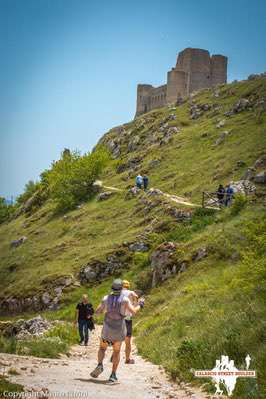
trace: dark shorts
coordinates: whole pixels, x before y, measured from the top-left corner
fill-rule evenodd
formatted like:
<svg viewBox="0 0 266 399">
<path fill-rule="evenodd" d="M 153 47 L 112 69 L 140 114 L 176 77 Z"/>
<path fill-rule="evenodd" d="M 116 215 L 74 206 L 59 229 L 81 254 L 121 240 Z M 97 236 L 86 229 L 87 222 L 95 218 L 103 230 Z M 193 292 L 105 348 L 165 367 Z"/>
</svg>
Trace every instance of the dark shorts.
<svg viewBox="0 0 266 399">
<path fill-rule="evenodd" d="M 132 320 L 125 320 L 127 332 L 127 335 L 125 336 L 130 337 L 132 336 Z"/>
</svg>

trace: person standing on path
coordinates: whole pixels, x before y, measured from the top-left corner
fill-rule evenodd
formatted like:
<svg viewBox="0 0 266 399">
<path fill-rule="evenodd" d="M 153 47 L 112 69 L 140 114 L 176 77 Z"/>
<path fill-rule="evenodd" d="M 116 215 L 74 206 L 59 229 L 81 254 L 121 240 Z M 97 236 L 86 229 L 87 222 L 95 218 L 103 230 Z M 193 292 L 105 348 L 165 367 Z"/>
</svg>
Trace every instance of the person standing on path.
<svg viewBox="0 0 266 399">
<path fill-rule="evenodd" d="M 80 345 L 84 344 L 86 346 L 88 345 L 89 335 L 89 329 L 92 330 L 94 329 L 94 325 L 92 317 L 94 313 L 94 310 L 92 304 L 88 302 L 88 298 L 87 294 L 82 296 L 82 300 L 81 302 L 77 304 L 76 309 L 74 325 L 78 324 L 78 328 L 80 337 Z"/>
<path fill-rule="evenodd" d="M 225 192 L 225 206 L 227 206 L 227 207 L 231 205 L 233 198 L 234 194 L 234 190 L 230 182 L 226 187 Z"/>
<path fill-rule="evenodd" d="M 217 198 L 220 205 L 224 205 L 225 189 L 222 184 L 220 184 L 217 190 Z"/>
<path fill-rule="evenodd" d="M 126 310 L 125 323 L 126 323 L 127 333 L 125 339 L 125 352 L 126 358 L 125 363 L 128 364 L 133 364 L 136 362 L 130 357 L 131 353 L 131 341 L 132 337 L 133 321 L 133 315 L 130 311 Z M 138 296 L 135 292 L 130 290 L 130 285 L 129 281 L 125 280 L 123 280 L 123 287 L 122 294 L 127 297 L 130 301 L 130 303 L 134 305 L 137 301 L 138 300 Z"/>
<path fill-rule="evenodd" d="M 147 191 L 149 182 L 149 179 L 147 175 L 144 175 L 143 178 L 143 183 L 144 191 Z"/>
<path fill-rule="evenodd" d="M 113 281 L 111 293 L 103 298 L 102 303 L 97 307 L 96 313 L 105 313 L 98 354 L 98 366 L 90 373 L 91 377 L 96 378 L 103 372 L 103 362 L 108 345 L 112 345 L 113 349 L 112 362 L 112 372 L 109 379 L 109 382 L 113 383 L 117 382 L 116 372 L 120 361 L 120 352 L 122 343 L 125 339 L 127 333 L 125 321 L 126 310 L 130 311 L 132 314 L 136 314 L 144 305 L 144 299 L 140 299 L 137 306 L 133 306 L 128 298 L 122 294 L 123 283 L 121 279 L 117 279 Z"/>
<path fill-rule="evenodd" d="M 140 189 L 142 189 L 143 179 L 143 177 L 139 174 L 138 176 L 137 174 L 136 181 L 136 186 Z"/>
</svg>

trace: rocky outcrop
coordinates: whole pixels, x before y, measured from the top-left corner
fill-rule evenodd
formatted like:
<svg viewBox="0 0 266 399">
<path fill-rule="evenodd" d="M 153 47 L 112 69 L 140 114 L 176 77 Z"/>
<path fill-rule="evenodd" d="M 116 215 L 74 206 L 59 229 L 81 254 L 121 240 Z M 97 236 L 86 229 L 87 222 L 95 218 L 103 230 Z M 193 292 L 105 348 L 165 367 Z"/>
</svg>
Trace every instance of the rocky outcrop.
<svg viewBox="0 0 266 399">
<path fill-rule="evenodd" d="M 192 104 L 190 107 L 190 118 L 193 119 L 197 119 L 205 112 L 211 109 L 211 105 L 209 104 Z"/>
<path fill-rule="evenodd" d="M 27 239 L 28 238 L 24 236 L 20 238 L 15 240 L 11 241 L 10 246 L 12 248 L 16 248 L 23 244 Z"/>
<path fill-rule="evenodd" d="M 135 197 L 141 193 L 141 189 L 137 188 L 139 187 L 134 186 L 129 189 L 128 190 L 125 196 L 125 199 L 130 199 Z"/>
<path fill-rule="evenodd" d="M 176 221 L 180 221 L 181 222 L 187 220 L 191 220 L 192 215 L 192 211 L 190 210 L 186 210 L 175 208 L 177 207 L 168 206 L 166 209 L 166 213 L 173 217 Z"/>
<path fill-rule="evenodd" d="M 147 243 L 138 241 L 139 242 L 136 242 L 129 244 L 128 249 L 129 247 L 129 251 L 134 252 L 145 252 L 149 251 L 149 245 Z"/>
<path fill-rule="evenodd" d="M 152 279 L 152 287 L 156 286 L 177 272 L 177 267 L 174 256 L 176 249 L 176 245 L 171 242 L 165 242 L 158 246 L 156 250 L 152 253 L 150 258 L 152 271 L 153 274 Z"/>
<path fill-rule="evenodd" d="M 225 141 L 226 137 L 231 133 L 228 131 L 223 131 L 220 135 L 216 140 L 214 144 L 214 146 L 217 146 L 221 144 Z"/>
<path fill-rule="evenodd" d="M 39 315 L 32 319 L 27 320 L 21 319 L 17 320 L 14 322 L 0 322 L 0 331 L 4 336 L 11 337 L 16 337 L 16 339 L 21 340 L 43 335 L 47 331 L 53 326 L 53 324 Z"/>
<path fill-rule="evenodd" d="M 18 314 L 22 312 L 29 311 L 37 311 L 49 309 L 50 310 L 54 310 L 58 309 L 60 305 L 60 301 L 63 294 L 64 289 L 72 286 L 76 286 L 77 282 L 74 280 L 73 276 L 63 276 L 58 278 L 53 281 L 43 282 L 45 289 L 41 292 L 37 293 L 33 296 L 21 297 L 10 296 L 1 300 L 0 301 L 0 315 Z"/>
<path fill-rule="evenodd" d="M 181 273 L 186 271 L 190 263 L 198 262 L 207 257 L 208 253 L 207 248 L 203 247 L 198 249 L 187 257 L 182 257 L 181 260 L 177 258 L 176 253 L 178 249 L 177 245 L 172 242 L 165 242 L 158 246 L 152 253 L 150 257 L 152 273 L 152 288 L 160 284 L 172 276 L 178 273 Z"/>
<path fill-rule="evenodd" d="M 255 174 L 254 181 L 255 183 L 264 184 L 266 183 L 266 172 L 264 171 L 262 172 L 261 172 L 256 175 Z"/>
<path fill-rule="evenodd" d="M 105 278 L 111 275 L 119 275 L 127 266 L 131 258 L 131 256 L 126 249 L 120 249 L 111 254 L 107 256 L 105 261 L 95 260 L 90 261 L 90 262 L 82 267 L 79 274 L 79 278 L 82 284 L 95 282 L 100 281 Z"/>
<path fill-rule="evenodd" d="M 225 114 L 225 116 L 229 117 L 233 115 L 249 109 L 251 109 L 251 104 L 249 100 L 245 98 L 241 98 L 241 99 L 236 102 L 238 103 L 235 103 L 231 110 L 227 111 Z"/>
<path fill-rule="evenodd" d="M 102 201 L 106 200 L 112 196 L 115 193 L 111 191 L 108 191 L 100 193 L 97 197 L 97 201 Z"/>
</svg>

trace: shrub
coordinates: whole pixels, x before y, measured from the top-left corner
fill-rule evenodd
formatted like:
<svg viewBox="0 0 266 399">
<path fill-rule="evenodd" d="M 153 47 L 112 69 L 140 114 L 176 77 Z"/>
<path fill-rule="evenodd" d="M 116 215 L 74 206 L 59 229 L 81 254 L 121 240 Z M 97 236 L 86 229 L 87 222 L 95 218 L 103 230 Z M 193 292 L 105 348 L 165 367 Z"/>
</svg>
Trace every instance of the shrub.
<svg viewBox="0 0 266 399">
<path fill-rule="evenodd" d="M 3 197 L 0 197 L 0 224 L 4 222 L 9 219 L 9 218 L 13 212 L 14 207 L 12 205 L 8 205 Z"/>
<path fill-rule="evenodd" d="M 60 160 L 54 163 L 51 170 L 47 174 L 45 177 L 49 185 L 50 196 L 55 201 L 58 211 L 65 211 L 74 208 L 79 203 L 88 199 L 93 193 L 93 183 L 99 176 L 109 158 L 107 151 L 100 147 L 96 152 L 86 154 L 82 156 L 76 151 L 72 152 L 68 151 L 64 151 Z"/>
<path fill-rule="evenodd" d="M 24 192 L 17 198 L 16 202 L 20 205 L 24 204 L 28 199 L 32 197 L 35 192 L 40 188 L 40 184 L 39 182 L 35 182 L 31 180 L 29 180 L 28 183 L 26 183 L 24 190 Z"/>
<path fill-rule="evenodd" d="M 236 194 L 233 202 L 231 206 L 230 211 L 231 215 L 235 216 L 235 215 L 239 214 L 240 211 L 246 206 L 247 202 L 247 198 L 245 195 L 241 194 Z"/>
</svg>

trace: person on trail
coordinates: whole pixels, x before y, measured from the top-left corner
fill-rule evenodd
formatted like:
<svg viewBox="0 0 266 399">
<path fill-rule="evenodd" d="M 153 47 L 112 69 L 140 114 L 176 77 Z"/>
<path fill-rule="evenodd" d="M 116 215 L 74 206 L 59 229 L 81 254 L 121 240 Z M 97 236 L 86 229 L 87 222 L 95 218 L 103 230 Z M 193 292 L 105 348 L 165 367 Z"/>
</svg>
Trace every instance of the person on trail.
<svg viewBox="0 0 266 399">
<path fill-rule="evenodd" d="M 132 319 L 133 313 L 128 310 L 126 310 L 125 323 L 126 323 L 127 333 L 125 339 L 125 353 L 126 357 L 125 362 L 127 364 L 133 364 L 136 362 L 130 357 L 131 353 L 131 349 L 132 329 L 132 325 L 133 321 Z M 131 304 L 136 304 L 138 300 L 138 296 L 135 292 L 130 290 L 130 284 L 127 280 L 123 280 L 123 287 L 122 294 L 128 298 L 129 299 Z"/>
<path fill-rule="evenodd" d="M 225 192 L 225 206 L 229 206 L 231 205 L 234 193 L 234 190 L 230 182 L 226 187 Z"/>
<path fill-rule="evenodd" d="M 82 300 L 81 302 L 77 304 L 76 309 L 74 325 L 78 324 L 78 328 L 80 337 L 80 345 L 84 344 L 86 346 L 88 345 L 89 335 L 89 329 L 92 330 L 94 329 L 94 324 L 92 316 L 93 316 L 94 312 L 94 310 L 92 304 L 88 302 L 88 298 L 87 294 L 82 296 Z"/>
<path fill-rule="evenodd" d="M 140 189 L 142 189 L 143 179 L 143 177 L 139 174 L 136 178 L 136 186 Z"/>
<path fill-rule="evenodd" d="M 125 339 L 127 333 L 125 321 L 126 311 L 130 311 L 132 314 L 136 314 L 144 305 L 144 299 L 140 299 L 137 306 L 132 305 L 129 299 L 122 292 L 123 285 L 122 280 L 118 279 L 113 281 L 111 293 L 103 298 L 102 303 L 97 307 L 96 313 L 105 313 L 103 326 L 101 335 L 100 346 L 98 352 L 98 366 L 90 373 L 91 377 L 96 378 L 103 372 L 103 362 L 108 345 L 112 345 L 113 349 L 112 362 L 112 372 L 109 379 L 109 383 L 115 383 L 117 380 L 116 372 L 120 361 L 120 352 L 122 343 Z"/>
<path fill-rule="evenodd" d="M 217 190 L 217 198 L 220 205 L 224 205 L 225 189 L 222 184 L 220 184 Z"/>
<path fill-rule="evenodd" d="M 146 191 L 148 189 L 149 179 L 147 175 L 144 175 L 143 178 L 143 182 L 144 190 Z"/>
</svg>

